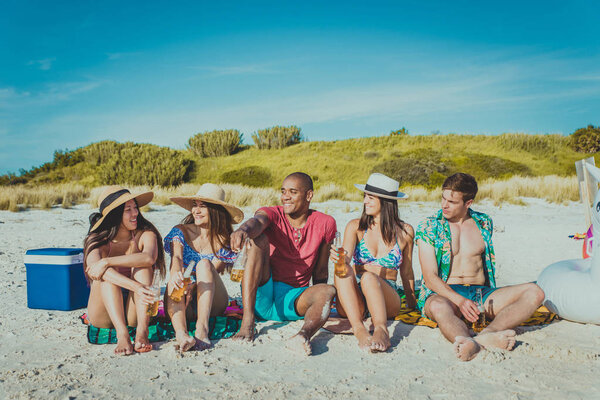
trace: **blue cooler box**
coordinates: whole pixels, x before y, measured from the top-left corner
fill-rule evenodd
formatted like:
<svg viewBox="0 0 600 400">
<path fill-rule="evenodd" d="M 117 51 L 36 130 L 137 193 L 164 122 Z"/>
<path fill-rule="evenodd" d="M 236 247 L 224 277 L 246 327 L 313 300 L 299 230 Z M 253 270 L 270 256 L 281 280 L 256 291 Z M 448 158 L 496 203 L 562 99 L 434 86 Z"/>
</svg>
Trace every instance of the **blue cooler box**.
<svg viewBox="0 0 600 400">
<path fill-rule="evenodd" d="M 81 248 L 45 248 L 27 250 L 24 260 L 26 268 L 27 294 L 27 306 L 34 309 L 67 310 L 72 310 L 86 307 L 89 295 L 89 288 L 83 272 L 83 253 Z"/>
</svg>

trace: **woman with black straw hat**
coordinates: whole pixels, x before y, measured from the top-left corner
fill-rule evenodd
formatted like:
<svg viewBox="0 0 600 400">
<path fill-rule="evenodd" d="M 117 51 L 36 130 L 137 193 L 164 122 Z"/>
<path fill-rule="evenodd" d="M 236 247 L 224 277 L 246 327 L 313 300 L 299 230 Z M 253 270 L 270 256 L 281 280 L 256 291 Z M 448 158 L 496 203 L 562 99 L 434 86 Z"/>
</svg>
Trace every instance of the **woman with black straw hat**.
<svg viewBox="0 0 600 400">
<path fill-rule="evenodd" d="M 407 195 L 398 191 L 400 183 L 382 174 L 374 173 L 369 176 L 366 185 L 354 185 L 364 193 L 364 209 L 360 218 L 352 220 L 347 224 L 344 234 L 343 245 L 346 268 L 346 273 L 341 277 L 336 274 L 334 280 L 338 298 L 337 312 L 349 319 L 360 348 L 374 352 L 385 351 L 391 346 L 386 319 L 395 317 L 400 311 L 401 302 L 396 283 L 399 270 L 409 307 L 415 307 L 416 303 L 414 292 L 414 276 L 412 268 L 412 257 L 414 234 L 412 226 L 399 219 L 397 199 L 407 198 Z M 375 329 L 372 336 L 364 326 L 363 319 L 368 309 Z M 338 259 L 338 249 L 331 247 L 331 259 L 335 264 Z M 349 267 L 351 259 L 355 268 Z"/>
<path fill-rule="evenodd" d="M 152 282 L 155 269 L 159 270 L 162 279 L 165 274 L 164 254 L 161 237 L 157 229 L 141 215 L 139 208 L 149 203 L 153 197 L 153 193 L 132 194 L 127 189 L 117 186 L 110 186 L 103 191 L 99 199 L 99 211 L 90 215 L 90 229 L 84 241 L 84 266 L 86 275 L 91 282 L 91 287 L 88 305 L 88 318 L 91 326 L 98 328 L 112 328 L 116 329 L 117 343 L 115 354 L 128 355 L 134 352 L 142 353 L 153 350 L 148 338 L 149 315 L 147 313 L 147 306 L 155 301 L 154 294 L 149 288 Z M 129 334 L 128 326 L 136 326 L 135 342 L 132 346 Z"/>
<path fill-rule="evenodd" d="M 170 277 L 167 287 L 166 305 L 176 334 L 177 344 L 181 352 L 194 348 L 203 350 L 212 346 L 209 337 L 209 316 L 222 315 L 228 304 L 228 294 L 219 274 L 223 274 L 227 265 L 233 263 L 238 255 L 230 249 L 230 236 L 233 230 L 232 223 L 240 223 L 245 215 L 240 209 L 224 201 L 226 192 L 216 184 L 204 183 L 194 196 L 170 198 L 172 201 L 190 212 L 179 225 L 175 226 L 164 239 L 165 250 L 171 255 Z M 184 302 L 172 293 L 184 287 L 184 268 L 191 279 Z M 194 337 L 189 336 L 187 328 L 187 320 L 195 317 L 196 321 Z M 186 270 L 191 265 L 192 271 Z"/>
</svg>

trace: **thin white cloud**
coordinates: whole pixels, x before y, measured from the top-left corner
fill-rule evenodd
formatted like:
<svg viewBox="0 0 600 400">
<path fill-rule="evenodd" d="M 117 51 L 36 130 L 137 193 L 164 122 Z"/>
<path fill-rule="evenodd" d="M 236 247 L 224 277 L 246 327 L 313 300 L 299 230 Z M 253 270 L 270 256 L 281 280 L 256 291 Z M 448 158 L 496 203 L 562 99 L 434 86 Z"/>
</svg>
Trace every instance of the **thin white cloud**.
<svg viewBox="0 0 600 400">
<path fill-rule="evenodd" d="M 51 69 L 52 65 L 56 59 L 57 58 L 44 58 L 46 59 L 37 60 L 33 60 L 28 62 L 27 65 L 30 65 L 35 66 L 39 69 L 44 71 L 49 70 Z"/>
<path fill-rule="evenodd" d="M 105 81 L 96 80 L 92 81 L 52 83 L 47 84 L 44 88 L 36 92 L 22 91 L 18 91 L 14 88 L 9 87 L 5 88 L 0 88 L 0 105 L 3 108 L 17 109 L 26 107 L 50 105 L 70 100 L 78 95 L 91 91 L 103 85 Z"/>
</svg>

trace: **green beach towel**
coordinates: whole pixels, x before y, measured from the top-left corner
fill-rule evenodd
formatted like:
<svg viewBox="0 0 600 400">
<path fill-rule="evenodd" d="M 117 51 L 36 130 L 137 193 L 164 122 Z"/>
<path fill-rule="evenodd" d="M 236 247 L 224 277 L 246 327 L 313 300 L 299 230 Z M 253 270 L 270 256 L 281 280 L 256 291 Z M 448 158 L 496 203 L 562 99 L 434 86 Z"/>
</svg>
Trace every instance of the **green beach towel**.
<svg viewBox="0 0 600 400">
<path fill-rule="evenodd" d="M 209 339 L 214 340 L 228 338 L 234 335 L 239 331 L 241 320 L 235 317 L 223 316 L 217 316 L 209 318 Z M 99 328 L 94 326 L 87 322 L 87 339 L 90 344 L 117 344 L 116 330 L 113 328 Z M 155 342 L 166 341 L 175 338 L 175 332 L 170 321 L 164 321 L 156 320 L 150 322 L 149 329 L 149 342 Z M 193 336 L 195 332 L 195 321 L 188 323 L 188 332 Z M 136 327 L 128 327 L 131 340 L 135 341 Z M 82 316 L 82 322 L 86 324 L 86 318 Z"/>
</svg>

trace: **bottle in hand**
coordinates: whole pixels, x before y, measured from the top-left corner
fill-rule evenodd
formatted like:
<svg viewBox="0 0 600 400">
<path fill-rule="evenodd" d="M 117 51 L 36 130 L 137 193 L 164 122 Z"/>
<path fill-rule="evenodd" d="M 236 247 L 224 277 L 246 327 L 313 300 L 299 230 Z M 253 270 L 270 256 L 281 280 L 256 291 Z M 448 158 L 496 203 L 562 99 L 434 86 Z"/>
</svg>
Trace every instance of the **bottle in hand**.
<svg viewBox="0 0 600 400">
<path fill-rule="evenodd" d="M 160 295 L 160 270 L 155 268 L 154 272 L 152 284 L 150 290 L 153 292 L 154 302 L 148 305 L 146 313 L 151 317 L 157 316 L 159 307 Z"/>
<path fill-rule="evenodd" d="M 347 276 L 348 274 L 347 268 L 345 260 L 345 251 L 342 246 L 341 236 L 340 232 L 336 232 L 334 242 L 334 246 L 337 250 L 338 254 L 338 261 L 334 265 L 334 272 L 337 277 L 343 278 Z"/>
<path fill-rule="evenodd" d="M 194 269 L 196 262 L 192 260 L 188 265 L 187 269 L 184 271 L 183 278 L 183 285 L 181 288 L 173 290 L 170 296 L 171 300 L 175 302 L 180 302 L 185 294 L 187 287 L 191 282 L 191 275 Z"/>
<path fill-rule="evenodd" d="M 472 328 L 475 333 L 481 332 L 486 326 L 485 309 L 484 307 L 481 288 L 476 288 L 476 301 L 479 312 L 479 316 L 477 321 L 473 323 Z"/>
<path fill-rule="evenodd" d="M 247 260 L 247 247 L 249 241 L 245 240 L 240 251 L 237 256 L 236 260 L 235 260 L 230 273 L 230 277 L 231 281 L 236 282 L 241 282 L 243 278 L 246 260 Z"/>
</svg>

